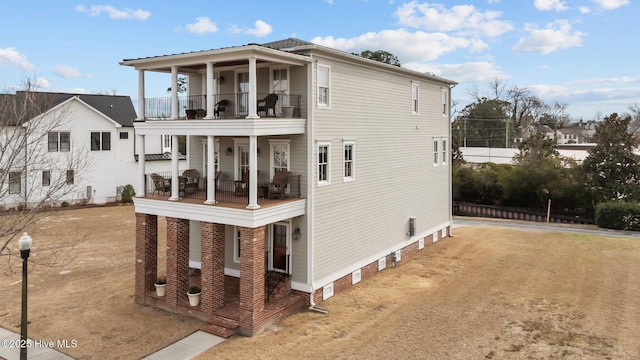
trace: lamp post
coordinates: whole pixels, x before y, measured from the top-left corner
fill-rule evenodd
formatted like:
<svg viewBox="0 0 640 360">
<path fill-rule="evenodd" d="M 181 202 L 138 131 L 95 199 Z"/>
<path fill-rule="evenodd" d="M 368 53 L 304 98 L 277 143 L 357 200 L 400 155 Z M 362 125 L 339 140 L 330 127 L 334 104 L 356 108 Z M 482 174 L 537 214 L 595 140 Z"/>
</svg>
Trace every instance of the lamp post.
<svg viewBox="0 0 640 360">
<path fill-rule="evenodd" d="M 28 339 L 27 334 L 27 264 L 32 242 L 32 238 L 25 231 L 18 241 L 19 245 L 19 248 L 22 260 L 22 298 L 21 321 L 21 330 L 20 353 L 20 360 L 27 360 L 27 343 Z"/>
</svg>

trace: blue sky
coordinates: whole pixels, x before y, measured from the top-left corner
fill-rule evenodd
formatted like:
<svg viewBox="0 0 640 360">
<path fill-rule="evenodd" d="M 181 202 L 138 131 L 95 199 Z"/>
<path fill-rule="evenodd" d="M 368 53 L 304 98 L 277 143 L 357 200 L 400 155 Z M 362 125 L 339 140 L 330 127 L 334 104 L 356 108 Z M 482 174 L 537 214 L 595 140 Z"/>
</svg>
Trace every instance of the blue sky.
<svg viewBox="0 0 640 360">
<path fill-rule="evenodd" d="M 425 2 L 388 0 L 210 1 L 183 0 L 176 2 L 154 1 L 109 1 L 101 2 L 27 0 L 13 2 L 0 13 L 0 91 L 9 92 L 23 84 L 26 78 L 36 80 L 41 91 L 108 93 L 128 94 L 137 102 L 137 74 L 132 68 L 120 66 L 118 62 L 127 59 L 266 42 L 293 37 L 350 52 L 381 49 L 395 54 L 405 67 L 459 81 L 452 98 L 462 107 L 470 102 L 469 87 L 487 91 L 490 80 L 498 78 L 510 86 L 526 87 L 549 103 L 556 101 L 569 104 L 567 110 L 572 119 L 592 119 L 598 115 L 627 112 L 629 106 L 640 103 L 640 76 L 638 68 L 637 24 L 640 5 L 630 0 L 474 0 Z M 166 96 L 169 77 L 147 80 L 147 96 Z"/>
</svg>

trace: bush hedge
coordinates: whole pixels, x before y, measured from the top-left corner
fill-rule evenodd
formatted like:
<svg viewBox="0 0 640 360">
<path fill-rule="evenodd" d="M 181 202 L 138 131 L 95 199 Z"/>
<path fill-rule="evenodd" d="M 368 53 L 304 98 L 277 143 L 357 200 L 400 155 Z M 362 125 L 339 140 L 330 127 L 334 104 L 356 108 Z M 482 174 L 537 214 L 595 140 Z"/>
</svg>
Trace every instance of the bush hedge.
<svg viewBox="0 0 640 360">
<path fill-rule="evenodd" d="M 134 195 L 135 197 L 135 191 L 132 185 L 128 183 L 124 188 L 121 195 L 121 201 L 124 203 L 130 203 L 134 201 L 132 199 Z"/>
<path fill-rule="evenodd" d="M 618 202 L 599 203 L 595 210 L 595 222 L 597 226 L 604 228 L 620 230 L 625 230 L 640 231 L 640 204 L 636 203 Z"/>
</svg>

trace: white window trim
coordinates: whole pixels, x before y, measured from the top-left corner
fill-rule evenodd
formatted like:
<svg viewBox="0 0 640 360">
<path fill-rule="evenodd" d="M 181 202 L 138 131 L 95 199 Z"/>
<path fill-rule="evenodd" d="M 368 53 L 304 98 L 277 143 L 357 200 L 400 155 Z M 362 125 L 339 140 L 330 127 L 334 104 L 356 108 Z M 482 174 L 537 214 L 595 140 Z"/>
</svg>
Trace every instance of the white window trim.
<svg viewBox="0 0 640 360">
<path fill-rule="evenodd" d="M 236 263 L 240 263 L 239 245 L 240 241 L 240 237 L 239 233 L 240 229 L 238 226 L 233 226 L 233 262 Z"/>
<path fill-rule="evenodd" d="M 448 88 L 442 88 L 442 117 L 448 117 L 449 113 L 449 93 Z"/>
<path fill-rule="evenodd" d="M 239 147 L 242 146 L 249 146 L 249 139 L 247 138 L 233 138 L 234 145 L 233 149 L 234 165 L 234 178 L 235 180 L 239 180 L 243 177 L 242 176 L 238 171 L 241 159 L 240 160 Z"/>
<path fill-rule="evenodd" d="M 348 182 L 355 181 L 355 161 L 356 163 L 355 154 L 355 150 L 356 146 L 355 144 L 355 140 L 343 140 L 342 158 L 343 165 L 342 170 L 343 178 L 343 182 Z M 351 176 L 346 176 L 345 173 L 346 158 L 345 157 L 345 149 L 347 145 L 351 145 L 352 148 L 351 153 Z"/>
<path fill-rule="evenodd" d="M 272 179 L 275 174 L 274 169 L 275 165 L 273 159 L 274 161 L 274 145 L 282 145 L 286 146 L 287 152 L 287 171 L 290 171 L 291 162 L 290 139 L 269 139 L 270 155 L 269 153 L 270 159 L 270 166 L 269 173 L 270 179 Z"/>
<path fill-rule="evenodd" d="M 413 81 L 411 83 L 411 111 L 413 115 L 419 115 L 420 105 L 420 95 L 419 82 Z M 415 89 L 416 96 L 414 99 L 414 90 Z M 415 101 L 416 105 L 414 107 L 414 103 Z"/>
<path fill-rule="evenodd" d="M 432 152 L 432 156 L 433 166 L 435 167 L 440 166 L 440 160 L 439 162 L 440 154 L 440 147 L 439 145 L 440 139 L 434 138 L 433 141 Z"/>
<path fill-rule="evenodd" d="M 323 186 L 330 185 L 331 181 L 331 142 L 327 141 L 318 141 L 316 145 L 316 154 L 315 158 L 316 158 L 315 162 L 316 172 L 317 186 Z M 318 156 L 320 147 L 324 147 L 327 146 L 327 179 L 321 181 L 319 178 L 320 173 L 319 170 L 319 165 Z"/>
<path fill-rule="evenodd" d="M 316 102 L 317 100 L 317 108 L 322 109 L 329 109 L 331 106 L 331 66 L 324 64 L 319 63 L 317 66 L 316 83 L 317 81 L 316 87 L 317 97 Z M 325 68 L 329 71 L 328 78 L 328 86 L 327 102 L 326 104 L 320 103 L 320 68 Z"/>
<path fill-rule="evenodd" d="M 448 138 L 444 137 L 441 140 L 440 148 L 441 147 L 440 151 L 442 159 L 440 159 L 443 166 L 446 166 L 448 162 L 447 161 L 447 160 L 449 156 L 449 151 L 448 146 L 449 148 L 449 143 Z"/>
<path fill-rule="evenodd" d="M 269 232 L 267 235 L 268 237 L 268 247 L 269 251 L 268 264 L 268 270 L 284 273 L 278 269 L 274 269 L 273 265 L 274 247 L 274 235 L 273 226 L 275 225 L 286 226 L 286 252 L 288 263 L 287 265 L 288 273 L 291 274 L 291 252 L 292 248 L 291 243 L 291 220 L 278 221 L 280 222 L 273 223 L 268 226 Z"/>
</svg>

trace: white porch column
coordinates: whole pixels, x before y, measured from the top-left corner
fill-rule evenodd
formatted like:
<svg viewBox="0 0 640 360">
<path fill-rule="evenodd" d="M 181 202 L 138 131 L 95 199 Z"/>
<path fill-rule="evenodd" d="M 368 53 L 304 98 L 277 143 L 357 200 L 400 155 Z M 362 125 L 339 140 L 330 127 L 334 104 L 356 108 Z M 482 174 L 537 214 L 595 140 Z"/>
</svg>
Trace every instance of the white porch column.
<svg viewBox="0 0 640 360">
<path fill-rule="evenodd" d="M 139 76 L 138 83 L 138 116 L 136 120 L 144 121 L 146 116 L 145 111 L 145 77 L 144 70 L 139 69 L 138 72 L 138 78 Z"/>
<path fill-rule="evenodd" d="M 216 172 L 215 165 L 215 140 L 214 136 L 207 136 L 207 185 L 206 183 L 207 191 L 207 198 L 204 204 L 216 204 L 215 195 L 216 186 L 215 179 Z"/>
<path fill-rule="evenodd" d="M 255 209 L 260 208 L 257 202 L 257 150 L 257 136 L 250 136 L 249 149 L 249 204 L 247 205 L 247 209 Z"/>
<path fill-rule="evenodd" d="M 171 69 L 171 119 L 175 120 L 179 118 L 178 95 L 178 66 L 172 66 Z"/>
<path fill-rule="evenodd" d="M 178 148 L 178 135 L 172 135 L 172 142 L 171 147 L 172 153 L 171 164 L 172 168 L 171 185 L 171 195 L 169 200 L 174 201 L 179 200 L 179 184 L 178 173 L 179 169 Z"/>
<path fill-rule="evenodd" d="M 214 72 L 213 67 L 214 63 L 208 61 L 206 64 L 206 115 L 205 119 L 211 119 L 215 118 L 214 113 L 215 101 L 214 97 L 215 87 Z"/>
<path fill-rule="evenodd" d="M 260 118 L 257 114 L 257 74 L 256 76 L 257 61 L 256 57 L 249 57 L 249 78 L 248 111 L 248 115 L 245 117 L 249 119 Z"/>
<path fill-rule="evenodd" d="M 136 135 L 137 139 L 136 143 L 138 148 L 138 181 L 137 188 L 136 197 L 145 197 L 146 190 L 145 183 L 145 135 Z"/>
</svg>

